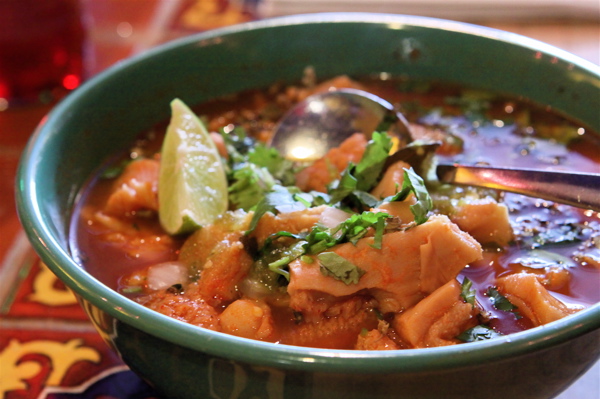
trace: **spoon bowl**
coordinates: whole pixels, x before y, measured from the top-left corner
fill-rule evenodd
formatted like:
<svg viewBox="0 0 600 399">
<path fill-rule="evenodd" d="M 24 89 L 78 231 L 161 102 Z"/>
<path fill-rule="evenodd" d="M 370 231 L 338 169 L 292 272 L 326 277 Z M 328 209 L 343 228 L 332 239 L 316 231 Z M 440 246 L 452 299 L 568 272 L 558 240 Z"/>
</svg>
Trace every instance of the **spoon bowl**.
<svg viewBox="0 0 600 399">
<path fill-rule="evenodd" d="M 269 144 L 280 152 L 284 157 L 296 161 L 313 161 L 325 155 L 329 149 L 337 147 L 346 139 L 353 134 L 360 132 L 370 137 L 373 131 L 385 131 L 395 140 L 396 148 L 400 148 L 412 141 L 407 121 L 403 115 L 395 110 L 392 104 L 377 96 L 364 91 L 353 89 L 342 89 L 314 94 L 298 104 L 285 114 L 276 127 L 273 135 Z"/>
</svg>

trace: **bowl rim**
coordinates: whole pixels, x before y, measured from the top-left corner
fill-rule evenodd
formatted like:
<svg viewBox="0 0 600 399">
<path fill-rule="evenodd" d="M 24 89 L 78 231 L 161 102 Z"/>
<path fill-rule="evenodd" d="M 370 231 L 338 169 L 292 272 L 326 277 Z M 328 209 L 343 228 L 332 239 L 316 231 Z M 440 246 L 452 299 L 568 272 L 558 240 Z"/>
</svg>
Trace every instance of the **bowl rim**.
<svg viewBox="0 0 600 399">
<path fill-rule="evenodd" d="M 391 24 L 412 25 L 424 28 L 448 30 L 490 38 L 541 51 L 579 66 L 600 77 L 600 66 L 542 42 L 512 33 L 465 23 L 425 17 L 372 13 L 322 13 L 288 16 L 250 22 L 196 34 L 170 42 L 118 63 L 92 78 L 60 102 L 37 127 L 23 153 L 17 174 L 16 189 L 17 210 L 26 234 L 43 262 L 81 298 L 115 318 L 144 332 L 185 348 L 232 360 L 272 367 L 298 370 L 360 373 L 411 372 L 468 366 L 522 355 L 557 345 L 600 328 L 600 303 L 555 322 L 525 331 L 490 340 L 436 348 L 382 351 L 332 350 L 275 344 L 242 338 L 196 327 L 153 311 L 119 294 L 94 278 L 76 263 L 43 221 L 42 199 L 36 193 L 36 176 L 40 168 L 39 156 L 49 138 L 54 134 L 52 126 L 75 103 L 108 77 L 145 60 L 160 52 L 204 40 L 256 29 L 266 29 L 290 25 L 324 23 Z"/>
</svg>

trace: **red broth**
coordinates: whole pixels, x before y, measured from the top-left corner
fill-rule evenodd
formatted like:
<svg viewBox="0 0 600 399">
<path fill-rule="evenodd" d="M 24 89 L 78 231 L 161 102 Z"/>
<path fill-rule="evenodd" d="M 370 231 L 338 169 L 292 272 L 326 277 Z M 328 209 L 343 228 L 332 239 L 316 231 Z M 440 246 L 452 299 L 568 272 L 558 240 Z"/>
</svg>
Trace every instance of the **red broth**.
<svg viewBox="0 0 600 399">
<path fill-rule="evenodd" d="M 426 126 L 435 139 L 442 138 L 444 142 L 437 157 L 469 164 L 483 164 L 556 170 L 600 172 L 600 136 L 551 112 L 523 101 L 489 93 L 440 85 L 426 85 L 400 80 L 367 79 L 349 84 L 382 96 L 399 107 L 415 125 Z M 600 213 L 513 194 L 501 194 L 485 191 L 507 207 L 513 236 L 509 244 L 483 243 L 483 258 L 469 263 L 457 276 L 459 282 L 467 278 L 472 282 L 479 311 L 475 324 L 484 325 L 495 333 L 508 334 L 538 325 L 518 309 L 511 311 L 501 310 L 489 299 L 500 278 L 520 273 L 532 274 L 553 297 L 571 309 L 580 309 L 600 301 Z M 162 313 L 182 318 L 173 308 L 182 305 L 172 302 L 183 298 L 185 289 L 180 286 L 164 294 L 148 293 L 145 271 L 151 266 L 177 260 L 186 237 L 170 237 L 161 229 L 155 212 L 143 210 L 123 216 L 111 216 L 100 223 L 94 215 L 104 208 L 116 180 L 99 174 L 91 178 L 74 213 L 71 236 L 71 246 L 75 257 L 87 271 L 112 288 L 144 304 L 156 301 L 170 309 Z M 294 334 L 315 334 L 301 329 L 311 323 L 309 315 L 290 307 L 284 284 L 272 296 L 250 310 L 269 314 L 270 334 L 248 337 L 279 343 L 345 349 L 397 349 L 435 345 L 413 342 L 393 327 L 401 325 L 393 320 L 409 309 L 385 314 L 368 290 L 357 292 L 355 304 L 348 298 L 333 301 L 328 295 L 312 293 L 314 304 L 328 304 L 328 310 L 320 315 L 322 328 L 331 330 L 306 340 L 298 339 Z M 263 91 L 254 91 L 200 105 L 194 109 L 206 120 L 211 132 L 243 125 L 249 136 L 266 141 L 274 124 L 288 107 L 314 90 L 306 87 L 277 85 Z M 127 159 L 157 159 L 166 124 L 162 124 L 143 134 L 126 155 Z M 450 214 L 458 197 L 477 191 L 469 188 L 445 188 L 438 192 L 430 189 L 437 211 Z M 351 316 L 359 320 L 357 328 L 334 329 L 332 320 L 358 306 L 367 316 Z M 231 303 L 247 297 L 241 282 L 232 299 L 217 302 L 210 307 L 211 317 L 219 319 Z M 465 342 L 453 336 L 443 340 L 443 345 Z M 221 331 L 220 324 L 198 324 Z M 197 301 L 211 303 L 211 298 L 196 297 Z M 120 161 L 106 166 L 103 173 L 118 165 Z M 373 344 L 372 336 L 377 336 L 379 344 Z"/>
</svg>

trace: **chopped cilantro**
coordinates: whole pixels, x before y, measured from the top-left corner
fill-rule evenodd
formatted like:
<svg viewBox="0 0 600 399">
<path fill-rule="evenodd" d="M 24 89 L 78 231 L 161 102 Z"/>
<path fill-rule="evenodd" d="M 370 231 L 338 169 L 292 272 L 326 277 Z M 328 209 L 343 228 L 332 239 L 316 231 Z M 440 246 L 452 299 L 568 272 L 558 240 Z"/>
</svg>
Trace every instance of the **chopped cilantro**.
<svg viewBox="0 0 600 399">
<path fill-rule="evenodd" d="M 284 187 L 277 184 L 272 186 L 272 190 L 261 199 L 256 206 L 253 217 L 251 221 L 249 229 L 246 231 L 246 235 L 250 234 L 255 229 L 258 222 L 263 215 L 268 212 L 278 213 L 281 212 L 288 212 L 306 209 L 306 207 L 303 202 L 296 199 L 295 195 L 299 193 L 299 189 L 292 187 Z"/>
<path fill-rule="evenodd" d="M 282 251 L 281 254 L 282 256 L 278 259 L 268 264 L 270 270 L 283 276 L 289 281 L 289 271 L 283 267 L 287 266 L 291 262 L 299 257 L 301 257 L 304 253 L 303 242 L 300 241 Z"/>
<path fill-rule="evenodd" d="M 253 139 L 248 137 L 244 129 L 236 126 L 230 133 L 221 132 L 228 153 L 227 166 L 227 171 L 229 186 L 229 199 L 236 208 L 241 208 L 247 211 L 255 207 L 267 193 L 269 193 L 274 185 L 291 186 L 295 183 L 295 170 L 292 162 L 284 158 L 273 148 L 269 148 Z"/>
<path fill-rule="evenodd" d="M 433 207 L 433 202 L 422 178 L 416 174 L 412 168 L 408 169 L 404 169 L 404 177 L 401 190 L 396 194 L 383 200 L 382 202 L 404 201 L 412 191 L 415 195 L 417 202 L 409 207 L 415 218 L 415 222 L 418 224 L 422 224 L 428 220 L 428 213 Z"/>
<path fill-rule="evenodd" d="M 112 165 L 108 167 L 101 173 L 100 178 L 103 179 L 113 179 L 121 175 L 126 167 L 134 160 L 131 159 L 125 159 L 120 162 L 116 164 Z"/>
<path fill-rule="evenodd" d="M 461 296 L 465 302 L 471 304 L 473 308 L 475 307 L 476 293 L 476 292 L 472 287 L 472 281 L 466 277 L 465 277 L 461 285 Z"/>
<path fill-rule="evenodd" d="M 352 284 L 358 284 L 359 278 L 366 272 L 361 269 L 348 260 L 333 252 L 322 252 L 316 256 L 320 262 L 320 269 L 323 274 L 334 278 L 343 282 L 347 285 Z"/>
<path fill-rule="evenodd" d="M 229 157 L 228 162 L 231 167 L 233 164 L 244 162 L 248 154 L 256 144 L 256 140 L 250 137 L 248 137 L 244 128 L 240 126 L 236 126 L 233 130 L 228 133 L 221 129 L 220 133 L 223 138 Z"/>
<path fill-rule="evenodd" d="M 377 249 L 381 249 L 382 245 L 383 238 L 383 234 L 385 230 L 386 226 L 386 220 L 380 217 L 376 221 L 374 225 L 375 233 L 374 239 L 374 243 L 371 246 Z"/>
<path fill-rule="evenodd" d="M 276 149 L 266 147 L 263 143 L 258 143 L 248 154 L 248 161 L 256 165 L 266 168 L 274 178 L 280 181 L 282 185 L 286 186 L 295 185 L 295 170 L 293 162 L 283 157 Z"/>
<path fill-rule="evenodd" d="M 478 325 L 474 327 L 465 331 L 456 337 L 458 339 L 464 342 L 471 342 L 487 340 L 499 337 L 503 335 L 493 329 L 487 326 L 483 325 Z"/>
<path fill-rule="evenodd" d="M 142 286 L 129 286 L 121 289 L 121 292 L 125 294 L 133 294 L 142 293 L 143 291 L 143 290 Z"/>
<path fill-rule="evenodd" d="M 345 170 L 341 174 L 339 179 L 333 182 L 329 189 L 329 193 L 331 197 L 331 205 L 345 200 L 357 192 L 365 193 L 371 190 L 378 182 L 384 166 L 392 146 L 391 138 L 385 133 L 374 132 L 372 138 L 369 142 L 361 159 L 357 164 L 349 163 Z M 356 202 L 361 203 L 361 198 L 369 198 L 363 196 L 355 197 Z M 365 205 L 369 208 L 369 203 Z"/>
<path fill-rule="evenodd" d="M 493 94 L 483 91 L 468 89 L 466 89 L 456 97 L 449 96 L 444 99 L 447 104 L 460 107 L 464 114 L 472 121 L 486 121 L 486 112 L 490 109 L 491 103 L 494 98 Z"/>
<path fill-rule="evenodd" d="M 268 269 L 285 277 L 289 280 L 289 273 L 286 268 L 289 263 L 298 258 L 307 263 L 312 263 L 313 259 L 309 255 L 321 254 L 328 249 L 338 244 L 349 242 L 354 244 L 368 233 L 372 227 L 375 231 L 373 247 L 380 248 L 383 234 L 386 227 L 386 222 L 391 215 L 383 212 L 364 212 L 360 214 L 354 214 L 334 228 L 328 228 L 318 225 L 314 226 L 309 233 L 292 234 L 286 231 L 281 231 L 270 235 L 265 241 L 264 246 L 258 251 L 260 263 L 264 259 L 268 259 Z M 331 273 L 328 275 L 341 275 L 340 269 L 341 261 L 335 262 L 331 260 L 333 256 L 329 255 L 324 259 L 334 265 L 332 270 L 323 265 Z M 294 240 L 293 244 L 286 247 L 281 244 L 280 239 L 286 238 Z M 357 274 L 353 273 L 348 277 L 344 277 L 344 279 L 352 278 L 359 279 L 362 273 Z M 351 270 L 350 266 L 346 264 L 346 269 Z M 317 255 L 318 260 L 322 259 Z"/>
<path fill-rule="evenodd" d="M 330 202 L 330 198 L 327 194 L 316 191 L 311 191 L 309 192 L 299 192 L 294 194 L 294 199 L 299 202 L 303 203 L 307 208 L 314 207 L 327 204 Z"/>
<path fill-rule="evenodd" d="M 332 183 L 329 188 L 329 192 L 331 204 L 335 204 L 345 199 L 357 189 L 358 181 L 356 177 L 354 177 L 353 172 L 355 165 L 350 162 L 346 169 L 341 173 L 340 178 Z"/>
<path fill-rule="evenodd" d="M 490 287 L 486 293 L 494 307 L 499 310 L 514 313 L 517 319 L 521 318 L 517 311 L 518 307 L 513 304 L 504 296 L 496 289 L 494 287 Z"/>
<path fill-rule="evenodd" d="M 374 132 L 370 140 L 360 161 L 356 166 L 355 171 L 355 175 L 357 179 L 357 189 L 363 191 L 368 191 L 374 187 L 378 181 L 386 160 L 392 147 L 392 141 L 389 135 L 384 133 Z"/>
<path fill-rule="evenodd" d="M 247 211 L 254 207 L 266 193 L 268 193 L 276 182 L 273 177 L 266 168 L 257 165 L 253 163 L 243 163 L 236 166 L 231 176 L 229 187 L 229 199 L 236 208 L 241 208 Z"/>
<path fill-rule="evenodd" d="M 360 214 L 353 214 L 347 219 L 334 228 L 327 228 L 320 226 L 315 226 L 306 237 L 306 252 L 309 254 L 315 254 L 340 243 L 349 242 L 356 244 L 358 240 L 366 235 L 371 227 L 375 229 L 375 241 L 373 247 L 381 248 L 381 240 L 385 227 L 385 221 L 391 216 L 384 212 L 373 212 L 367 211 Z"/>
<path fill-rule="evenodd" d="M 358 209 L 364 210 L 365 207 L 369 209 L 378 207 L 382 203 L 376 197 L 364 191 L 357 191 L 359 190 L 353 192 L 351 198 L 350 196 L 351 201 L 348 201 Z"/>
</svg>

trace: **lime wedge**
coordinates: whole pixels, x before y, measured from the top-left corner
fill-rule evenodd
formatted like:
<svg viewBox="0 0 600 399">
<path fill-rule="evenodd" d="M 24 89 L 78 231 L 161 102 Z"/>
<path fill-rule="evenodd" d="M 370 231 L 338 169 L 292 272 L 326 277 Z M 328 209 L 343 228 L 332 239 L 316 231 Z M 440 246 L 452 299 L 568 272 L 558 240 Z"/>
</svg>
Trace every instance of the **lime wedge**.
<svg viewBox="0 0 600 399">
<path fill-rule="evenodd" d="M 214 142 L 203 124 L 190 108 L 179 99 L 171 101 L 172 115 L 161 150 L 161 164 L 158 183 L 159 219 L 162 226 L 167 233 L 172 234 L 187 233 L 212 222 L 228 209 L 228 190 L 226 176 L 222 162 Z"/>
</svg>

